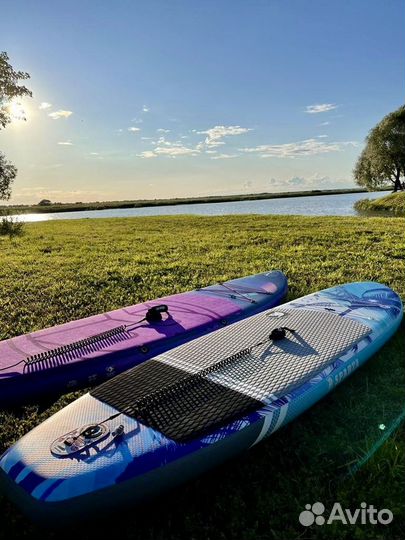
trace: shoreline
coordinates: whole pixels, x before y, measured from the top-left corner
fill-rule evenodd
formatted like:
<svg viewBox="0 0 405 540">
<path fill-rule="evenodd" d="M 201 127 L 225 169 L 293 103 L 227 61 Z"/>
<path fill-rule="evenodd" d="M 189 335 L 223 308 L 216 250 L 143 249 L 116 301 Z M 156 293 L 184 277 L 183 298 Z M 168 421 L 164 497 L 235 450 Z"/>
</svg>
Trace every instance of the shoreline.
<svg viewBox="0 0 405 540">
<path fill-rule="evenodd" d="M 380 215 L 387 214 L 393 216 L 405 216 L 405 192 L 392 193 L 383 197 L 372 200 L 368 199 L 360 200 L 355 203 L 355 209 L 359 212 L 368 213 L 372 212 L 376 215 Z"/>
<path fill-rule="evenodd" d="M 337 195 L 357 193 L 369 193 L 366 189 L 349 188 L 347 189 L 320 190 L 296 191 L 298 192 L 263 193 L 240 195 L 226 195 L 203 197 L 192 197 L 167 199 L 133 200 L 79 203 L 54 203 L 47 205 L 4 205 L 0 206 L 0 214 L 4 212 L 11 213 L 20 213 L 24 214 L 31 213 L 37 214 L 48 213 L 102 210 L 115 209 L 143 208 L 161 206 L 173 206 L 193 204 L 204 204 L 261 200 L 279 199 L 300 197 L 317 196 Z M 389 191 L 387 188 L 383 190 L 376 190 L 382 192 Z"/>
</svg>

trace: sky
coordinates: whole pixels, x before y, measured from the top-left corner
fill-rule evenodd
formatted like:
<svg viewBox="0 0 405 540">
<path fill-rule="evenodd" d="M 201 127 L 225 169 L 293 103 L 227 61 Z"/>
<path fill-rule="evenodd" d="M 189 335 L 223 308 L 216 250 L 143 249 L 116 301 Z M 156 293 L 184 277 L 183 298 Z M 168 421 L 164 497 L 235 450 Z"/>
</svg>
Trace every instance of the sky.
<svg viewBox="0 0 405 540">
<path fill-rule="evenodd" d="M 42 1 L 1 0 L 0 49 L 6 51 L 14 68 L 30 72 L 33 97 L 14 104 L 14 121 L 0 133 L 0 149 L 19 168 L 10 203 L 35 203 L 44 198 L 63 202 L 161 198 L 353 187 L 352 170 L 368 132 L 383 116 L 403 104 L 405 93 L 405 48 L 403 42 L 405 7 L 403 0 L 322 0 L 121 0 Z M 27 121 L 20 119 L 22 107 Z"/>
</svg>

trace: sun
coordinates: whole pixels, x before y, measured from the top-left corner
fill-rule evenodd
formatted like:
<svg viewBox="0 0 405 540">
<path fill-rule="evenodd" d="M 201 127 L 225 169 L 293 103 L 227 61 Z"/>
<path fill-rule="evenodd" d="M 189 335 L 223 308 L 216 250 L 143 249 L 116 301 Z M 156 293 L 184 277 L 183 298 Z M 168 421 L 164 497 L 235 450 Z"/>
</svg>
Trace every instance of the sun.
<svg viewBox="0 0 405 540">
<path fill-rule="evenodd" d="M 21 102 L 13 98 L 7 106 L 7 109 L 10 116 L 11 122 L 13 123 L 27 120 L 27 113 L 26 109 L 22 106 Z"/>
</svg>

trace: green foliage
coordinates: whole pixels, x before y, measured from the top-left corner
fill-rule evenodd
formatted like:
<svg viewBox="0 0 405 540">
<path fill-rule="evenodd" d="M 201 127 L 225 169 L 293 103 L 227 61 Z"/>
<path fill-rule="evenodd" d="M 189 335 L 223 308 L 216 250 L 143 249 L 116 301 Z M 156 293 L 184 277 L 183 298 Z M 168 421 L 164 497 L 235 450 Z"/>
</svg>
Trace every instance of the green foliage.
<svg viewBox="0 0 405 540">
<path fill-rule="evenodd" d="M 400 108 L 384 117 L 370 132 L 366 140 L 366 146 L 362 152 L 358 160 L 354 170 L 354 176 L 357 183 L 358 184 L 372 190 L 391 182 L 395 192 L 402 189 L 401 179 L 405 178 L 405 106 L 401 106 Z"/>
<path fill-rule="evenodd" d="M 14 70 L 10 63 L 8 62 L 9 58 L 6 52 L 0 52 L 0 129 L 6 127 L 7 124 L 11 122 L 11 117 L 9 107 L 11 100 L 17 97 L 32 96 L 31 91 L 24 86 L 19 84 L 19 80 L 25 80 L 30 77 L 28 73 Z M 9 199 L 11 194 L 11 186 L 16 176 L 17 172 L 16 167 L 6 160 L 4 154 L 0 152 L 0 199 Z"/>
<path fill-rule="evenodd" d="M 17 174 L 17 170 L 15 166 L 5 158 L 4 154 L 0 152 L 0 199 L 6 200 L 10 198 L 11 194 L 11 186 Z"/>
<path fill-rule="evenodd" d="M 0 329 L 2 339 L 70 320 L 219 281 L 276 268 L 283 270 L 289 278 L 289 300 L 340 283 L 358 280 L 377 280 L 393 287 L 405 298 L 404 219 L 277 216 L 252 216 L 203 217 L 186 216 L 47 222 L 27 225 L 27 235 L 15 244 L 0 239 L 2 255 Z M 387 441 L 353 478 L 347 475 L 349 466 L 363 456 L 379 436 L 379 424 L 387 425 L 403 407 L 405 382 L 403 334 L 399 333 L 373 359 L 304 415 L 249 452 L 140 509 L 100 518 L 100 524 L 80 525 L 80 538 L 116 537 L 118 521 L 121 537 L 146 540 L 187 539 L 307 539 L 400 538 L 404 514 L 404 433 Z M 335 500 L 356 508 L 363 501 L 392 509 L 395 517 L 393 524 L 382 529 L 364 526 L 334 526 L 305 529 L 298 524 L 298 516 L 305 504 L 319 500 L 329 507 Z M 2 450 L 79 395 L 75 393 L 62 398 L 9 411 L 0 411 L 0 446 Z M 0 500 L 3 518 L 0 539 L 42 536 L 44 540 L 60 538 L 60 531 L 43 531 L 30 523 L 4 498 Z M 77 527 L 65 531 L 69 537 L 77 533 Z"/>
<path fill-rule="evenodd" d="M 393 193 L 384 197 L 371 200 L 369 199 L 363 199 L 355 203 L 356 210 L 360 212 L 373 213 L 383 213 L 385 212 L 390 213 L 396 216 L 405 216 L 405 193 L 401 192 L 402 193 Z"/>
<path fill-rule="evenodd" d="M 12 217 L 6 216 L 0 217 L 0 236 L 8 236 L 12 240 L 17 237 L 21 237 L 25 232 L 25 223 L 16 219 Z"/>
<path fill-rule="evenodd" d="M 9 109 L 8 108 L 10 101 L 17 97 L 32 96 L 32 92 L 28 88 L 23 85 L 19 84 L 19 81 L 28 79 L 31 77 L 28 73 L 20 71 L 15 71 L 9 62 L 9 58 L 6 52 L 0 52 L 0 128 L 4 128 L 11 121 Z"/>
</svg>

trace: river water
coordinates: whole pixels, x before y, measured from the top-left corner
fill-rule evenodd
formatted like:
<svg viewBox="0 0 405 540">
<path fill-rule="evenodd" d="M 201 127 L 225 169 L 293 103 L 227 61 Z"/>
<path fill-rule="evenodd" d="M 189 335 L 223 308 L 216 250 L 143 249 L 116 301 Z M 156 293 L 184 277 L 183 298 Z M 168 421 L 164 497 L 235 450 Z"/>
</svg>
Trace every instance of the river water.
<svg viewBox="0 0 405 540">
<path fill-rule="evenodd" d="M 145 216 L 157 216 L 186 214 L 210 216 L 215 216 L 235 214 L 260 214 L 265 215 L 270 214 L 320 216 L 354 216 L 359 215 L 354 208 L 355 201 L 366 198 L 374 199 L 385 195 L 380 192 L 358 193 L 331 195 L 299 197 L 247 201 L 195 204 L 191 204 L 122 209 L 114 209 L 34 214 L 19 214 L 18 219 L 28 222 L 68 219 L 99 218 Z"/>
</svg>

